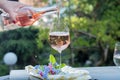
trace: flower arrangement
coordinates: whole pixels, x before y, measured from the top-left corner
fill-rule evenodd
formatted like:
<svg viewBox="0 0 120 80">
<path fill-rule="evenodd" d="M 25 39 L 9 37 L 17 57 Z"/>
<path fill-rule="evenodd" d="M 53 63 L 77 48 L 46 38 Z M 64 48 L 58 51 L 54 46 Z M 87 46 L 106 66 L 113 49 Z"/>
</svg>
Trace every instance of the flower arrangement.
<svg viewBox="0 0 120 80">
<path fill-rule="evenodd" d="M 27 71 L 28 72 L 33 72 L 29 74 L 31 74 L 37 77 L 39 76 L 40 78 L 44 79 L 48 79 L 48 75 L 56 75 L 60 73 L 61 72 L 61 68 L 62 68 L 67 65 L 63 63 L 61 65 L 57 64 L 55 57 L 51 54 L 50 53 L 49 60 L 49 64 L 47 65 L 38 65 L 32 66 L 30 65 L 25 67 L 25 68 Z"/>
<path fill-rule="evenodd" d="M 90 76 L 88 71 L 86 70 L 84 70 L 76 69 L 66 65 L 67 64 L 62 63 L 61 65 L 57 64 L 55 57 L 52 55 L 50 55 L 49 58 L 49 64 L 47 65 L 34 65 L 36 66 L 29 65 L 25 67 L 25 69 L 30 75 L 34 76 L 43 80 L 87 80 L 91 79 L 91 76 Z M 34 80 L 33 78 L 32 80 Z M 37 80 L 39 80 L 38 78 Z"/>
</svg>

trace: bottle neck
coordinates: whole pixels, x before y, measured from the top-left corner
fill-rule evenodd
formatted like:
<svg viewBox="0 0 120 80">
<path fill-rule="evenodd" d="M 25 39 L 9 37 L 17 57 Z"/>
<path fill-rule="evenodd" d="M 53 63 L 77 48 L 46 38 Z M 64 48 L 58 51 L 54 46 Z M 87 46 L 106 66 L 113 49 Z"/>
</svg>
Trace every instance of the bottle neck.
<svg viewBox="0 0 120 80">
<path fill-rule="evenodd" d="M 48 15 L 56 13 L 60 13 L 59 12 L 56 6 L 52 6 L 48 7 L 44 7 L 40 8 L 30 7 L 30 9 L 31 9 L 38 13 L 42 14 L 42 16 Z"/>
</svg>

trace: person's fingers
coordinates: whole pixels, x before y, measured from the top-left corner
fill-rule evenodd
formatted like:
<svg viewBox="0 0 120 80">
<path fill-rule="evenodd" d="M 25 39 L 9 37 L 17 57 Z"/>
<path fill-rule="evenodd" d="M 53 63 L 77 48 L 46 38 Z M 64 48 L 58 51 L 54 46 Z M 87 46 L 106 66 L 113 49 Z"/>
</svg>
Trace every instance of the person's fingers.
<svg viewBox="0 0 120 80">
<path fill-rule="evenodd" d="M 15 15 L 16 17 L 17 15 L 17 11 L 23 7 L 28 5 L 26 5 L 15 1 L 8 1 L 7 5 L 5 7 L 5 11 L 9 14 L 9 18 L 10 17 L 12 21 L 16 21 Z M 13 4 L 13 5 L 12 6 L 12 4 Z"/>
<path fill-rule="evenodd" d="M 18 15 L 14 12 L 10 12 L 9 15 L 10 20 L 11 22 L 16 21 L 16 16 Z"/>
</svg>

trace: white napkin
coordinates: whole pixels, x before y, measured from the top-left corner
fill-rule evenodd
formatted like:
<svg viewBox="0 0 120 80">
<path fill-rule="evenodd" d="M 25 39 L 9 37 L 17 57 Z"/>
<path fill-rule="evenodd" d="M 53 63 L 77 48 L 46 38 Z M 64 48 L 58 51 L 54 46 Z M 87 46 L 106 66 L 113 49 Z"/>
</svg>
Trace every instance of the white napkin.
<svg viewBox="0 0 120 80">
<path fill-rule="evenodd" d="M 71 66 L 66 66 L 62 68 L 61 67 L 61 72 L 59 74 L 53 75 L 48 75 L 49 80 L 87 80 L 91 79 L 91 76 L 90 76 L 88 71 L 86 70 L 82 70 L 70 67 Z M 25 69 L 30 75 L 38 78 L 43 79 L 42 76 L 41 76 L 37 74 L 36 73 L 36 72 L 33 66 L 26 66 Z M 34 79 L 33 78 L 33 80 L 34 80 Z M 35 80 L 36 80 L 36 79 L 35 78 Z"/>
<path fill-rule="evenodd" d="M 60 74 L 56 75 L 51 75 L 50 74 L 49 79 L 54 80 L 86 80 L 91 79 L 91 76 L 90 76 L 88 71 L 86 70 L 82 70 L 78 69 L 80 70 L 70 67 L 71 66 L 66 66 L 61 69 L 62 72 Z"/>
</svg>

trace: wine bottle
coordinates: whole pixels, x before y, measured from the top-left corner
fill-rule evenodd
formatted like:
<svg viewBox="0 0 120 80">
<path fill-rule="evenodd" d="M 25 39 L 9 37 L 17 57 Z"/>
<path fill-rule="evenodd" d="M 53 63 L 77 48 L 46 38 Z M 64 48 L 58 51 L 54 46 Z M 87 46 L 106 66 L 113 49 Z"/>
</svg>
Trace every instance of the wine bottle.
<svg viewBox="0 0 120 80">
<path fill-rule="evenodd" d="M 48 7 L 39 8 L 31 7 L 26 6 L 28 7 L 23 7 L 21 8 L 17 11 L 15 12 L 17 13 L 16 17 L 16 21 L 12 22 L 10 19 L 8 14 L 3 16 L 3 19 L 4 25 L 9 25 L 12 24 L 10 23 L 15 24 L 22 27 L 27 26 L 33 25 L 32 24 L 43 16 L 48 15 L 55 13 L 59 12 L 58 11 L 57 7 L 54 6 Z"/>
</svg>

